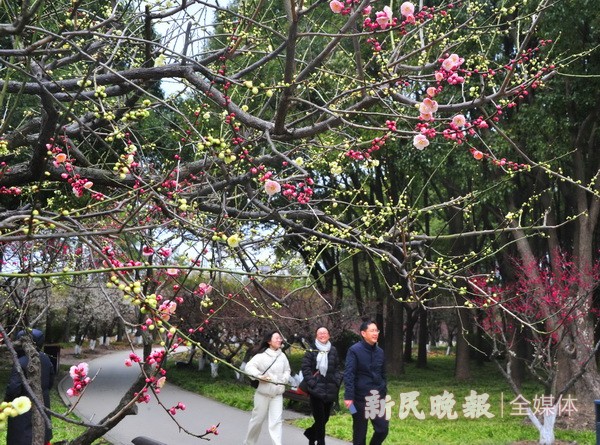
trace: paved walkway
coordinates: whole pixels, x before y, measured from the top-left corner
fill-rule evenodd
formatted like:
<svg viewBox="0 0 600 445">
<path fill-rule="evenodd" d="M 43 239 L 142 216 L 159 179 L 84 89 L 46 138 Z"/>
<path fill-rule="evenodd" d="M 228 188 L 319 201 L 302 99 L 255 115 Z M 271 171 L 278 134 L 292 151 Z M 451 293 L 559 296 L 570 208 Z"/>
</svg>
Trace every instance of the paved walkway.
<svg viewBox="0 0 600 445">
<path fill-rule="evenodd" d="M 212 425 L 220 423 L 218 436 L 208 436 L 211 444 L 241 445 L 243 441 L 250 416 L 250 412 L 243 411 L 181 389 L 167 383 L 161 390 L 161 401 L 168 408 L 182 401 L 186 406 L 186 411 L 178 411 L 175 417 L 181 426 L 199 435 Z M 127 368 L 124 364 L 129 352 L 120 351 L 97 357 L 89 362 L 91 377 L 96 376 L 92 384 L 87 388 L 84 396 L 75 407 L 75 413 L 83 419 L 94 422 L 101 419 L 112 410 L 122 395 L 135 379 L 139 371 L 136 367 Z M 196 445 L 207 442 L 190 436 L 181 431 L 154 399 L 149 404 L 138 404 L 138 414 L 126 417 L 120 424 L 103 437 L 114 445 L 131 445 L 131 440 L 138 436 L 146 436 L 170 445 Z M 283 445 L 306 445 L 307 441 L 303 435 L 302 430 L 285 422 L 283 433 Z M 68 376 L 59 383 L 59 391 L 68 402 L 74 402 L 64 394 L 73 381 Z M 265 424 L 258 445 L 271 445 Z M 303 415 L 286 409 L 283 416 L 289 420 Z M 328 438 L 327 445 L 348 445 L 344 441 Z"/>
</svg>

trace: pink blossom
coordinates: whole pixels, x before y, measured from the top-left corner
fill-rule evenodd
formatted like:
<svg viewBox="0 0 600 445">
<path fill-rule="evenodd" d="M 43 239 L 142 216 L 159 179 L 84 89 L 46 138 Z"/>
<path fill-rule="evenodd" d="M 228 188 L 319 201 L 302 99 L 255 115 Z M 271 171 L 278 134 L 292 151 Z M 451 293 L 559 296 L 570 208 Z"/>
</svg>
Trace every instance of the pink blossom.
<svg viewBox="0 0 600 445">
<path fill-rule="evenodd" d="M 437 88 L 433 87 L 428 87 L 426 91 L 428 96 L 433 97 L 437 94 Z"/>
<path fill-rule="evenodd" d="M 376 21 L 379 25 L 381 29 L 386 29 L 389 23 L 392 19 L 393 17 L 393 13 L 390 7 L 389 6 L 385 6 L 382 11 L 377 12 L 376 15 Z"/>
<path fill-rule="evenodd" d="M 200 283 L 198 286 L 198 290 L 203 293 L 201 294 L 203 295 L 211 293 L 212 289 L 212 286 L 209 284 L 204 283 Z"/>
<path fill-rule="evenodd" d="M 433 116 L 432 113 L 421 113 L 419 117 L 420 120 L 424 121 L 428 121 L 433 120 Z"/>
<path fill-rule="evenodd" d="M 435 113 L 438 109 L 438 103 L 434 100 L 430 98 L 425 98 L 421 104 L 419 106 L 419 110 L 421 114 L 426 114 L 430 113 L 431 114 Z"/>
<path fill-rule="evenodd" d="M 450 56 L 445 59 L 442 63 L 442 68 L 447 71 L 451 71 L 456 69 L 465 61 L 456 54 L 451 54 Z"/>
<path fill-rule="evenodd" d="M 414 12 L 414 7 L 413 3 L 409 2 L 404 2 L 400 7 L 400 11 L 403 16 L 408 18 L 409 16 L 413 16 Z"/>
<path fill-rule="evenodd" d="M 170 248 L 164 247 L 159 249 L 158 254 L 165 258 L 167 258 L 172 254 L 172 250 Z"/>
<path fill-rule="evenodd" d="M 143 246 L 142 251 L 142 255 L 145 256 L 150 256 L 154 253 L 154 249 L 149 246 Z"/>
<path fill-rule="evenodd" d="M 165 300 L 159 307 L 158 310 L 160 314 L 161 319 L 164 321 L 168 321 L 170 318 L 175 312 L 177 308 L 177 304 L 174 302 L 169 300 Z"/>
<path fill-rule="evenodd" d="M 67 395 L 70 397 L 79 396 L 83 390 L 89 383 L 91 380 L 87 375 L 89 371 L 88 363 L 80 363 L 79 365 L 71 367 L 69 373 L 73 381 L 73 386 L 67 390 Z"/>
<path fill-rule="evenodd" d="M 331 9 L 333 13 L 337 14 L 341 13 L 344 8 L 344 3 L 338 0 L 331 0 L 329 4 L 330 8 Z"/>
<path fill-rule="evenodd" d="M 156 383 L 156 387 L 158 388 L 162 388 L 166 382 L 166 377 L 162 376 L 164 377 L 159 378 Z"/>
<path fill-rule="evenodd" d="M 419 150 L 423 150 L 425 148 L 429 145 L 429 141 L 426 136 L 422 134 L 419 134 L 414 137 L 413 141 L 413 145 Z"/>
<path fill-rule="evenodd" d="M 213 288 L 209 285 L 205 283 L 200 283 L 196 292 L 198 295 L 203 296 L 210 293 L 211 292 Z"/>
<path fill-rule="evenodd" d="M 79 364 L 71 366 L 69 371 L 70 377 L 74 379 L 79 376 L 87 376 L 87 375 L 89 371 L 89 366 L 87 363 L 83 362 Z"/>
<path fill-rule="evenodd" d="M 435 74 L 435 80 L 438 82 L 442 81 L 444 78 L 444 76 L 442 72 L 436 71 Z"/>
<path fill-rule="evenodd" d="M 206 429 L 206 433 L 208 434 L 211 433 L 215 435 L 218 435 L 218 425 L 212 425 L 210 428 Z"/>
<path fill-rule="evenodd" d="M 466 122 L 466 119 L 464 115 L 460 114 L 458 114 L 452 118 L 452 124 L 457 127 L 461 127 L 465 126 Z"/>
<path fill-rule="evenodd" d="M 67 158 L 66 154 L 62 153 L 58 153 L 55 157 L 55 162 L 59 164 L 64 162 L 68 159 Z"/>
<path fill-rule="evenodd" d="M 174 277 L 179 275 L 179 269 L 172 268 L 168 268 L 167 270 L 166 268 L 166 274 L 170 276 Z"/>
<path fill-rule="evenodd" d="M 267 195 L 272 196 L 277 193 L 281 192 L 281 185 L 276 181 L 271 180 L 267 180 L 264 185 L 265 191 Z"/>
<path fill-rule="evenodd" d="M 87 189 L 91 189 L 93 186 L 93 182 L 91 181 L 86 181 L 83 185 L 83 187 Z"/>
<path fill-rule="evenodd" d="M 478 150 L 474 149 L 472 149 L 472 153 L 473 157 L 477 160 L 480 160 L 484 157 L 483 153 Z"/>
<path fill-rule="evenodd" d="M 370 15 L 372 10 L 372 6 L 371 5 L 367 5 L 362 11 L 362 14 L 366 16 Z"/>
</svg>

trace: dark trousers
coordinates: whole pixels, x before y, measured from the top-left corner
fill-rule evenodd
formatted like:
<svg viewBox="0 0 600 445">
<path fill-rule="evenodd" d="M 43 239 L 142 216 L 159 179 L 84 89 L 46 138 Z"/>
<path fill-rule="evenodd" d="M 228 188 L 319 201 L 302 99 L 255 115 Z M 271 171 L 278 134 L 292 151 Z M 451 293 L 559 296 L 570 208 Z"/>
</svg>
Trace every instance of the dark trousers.
<svg viewBox="0 0 600 445">
<path fill-rule="evenodd" d="M 353 419 L 353 445 L 366 445 L 366 440 L 368 425 L 368 421 L 370 420 L 374 429 L 373 435 L 369 444 L 372 445 L 381 445 L 387 436 L 389 431 L 389 421 L 384 416 L 371 419 L 365 418 L 365 403 L 354 401 L 357 412 L 352 415 Z"/>
<path fill-rule="evenodd" d="M 310 395 L 310 401 L 311 409 L 314 420 L 313 425 L 306 430 L 304 434 L 312 445 L 315 441 L 317 445 L 325 445 L 325 427 L 329 419 L 333 405 L 333 402 L 326 402 L 321 399 Z"/>
</svg>

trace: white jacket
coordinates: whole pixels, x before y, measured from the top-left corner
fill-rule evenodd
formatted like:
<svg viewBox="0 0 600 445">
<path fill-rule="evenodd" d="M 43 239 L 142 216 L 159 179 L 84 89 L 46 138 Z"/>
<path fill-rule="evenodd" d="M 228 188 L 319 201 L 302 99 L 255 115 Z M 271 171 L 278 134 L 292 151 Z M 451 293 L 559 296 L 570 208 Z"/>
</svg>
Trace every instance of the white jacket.
<svg viewBox="0 0 600 445">
<path fill-rule="evenodd" d="M 259 379 L 259 385 L 256 391 L 261 394 L 272 397 L 283 393 L 286 389 L 285 385 L 289 380 L 291 372 L 289 362 L 286 355 L 279 349 L 276 351 L 268 347 L 263 353 L 256 354 L 247 364 L 244 371 L 249 375 L 255 378 L 264 377 L 268 378 L 270 382 L 266 382 Z"/>
</svg>

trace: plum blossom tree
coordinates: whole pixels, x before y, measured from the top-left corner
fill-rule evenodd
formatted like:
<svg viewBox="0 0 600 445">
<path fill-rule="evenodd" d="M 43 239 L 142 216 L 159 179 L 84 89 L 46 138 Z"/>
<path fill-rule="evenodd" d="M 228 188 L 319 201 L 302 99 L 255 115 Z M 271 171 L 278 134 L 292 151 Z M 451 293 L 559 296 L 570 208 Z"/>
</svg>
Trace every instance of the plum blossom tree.
<svg viewBox="0 0 600 445">
<path fill-rule="evenodd" d="M 275 275 L 319 292 L 313 268 L 327 250 L 340 260 L 359 253 L 369 259 L 373 271 L 385 267 L 385 293 L 391 298 L 405 285 L 412 299 L 426 297 L 427 288 L 443 281 L 452 291 L 474 258 L 470 255 L 441 266 L 432 253 L 437 236 L 417 236 L 426 213 L 475 205 L 476 195 L 455 196 L 422 206 L 419 200 L 402 191 L 414 178 L 397 185 L 391 174 L 395 160 L 445 153 L 470 162 L 484 161 L 500 174 L 513 175 L 528 171 L 529 165 L 500 157 L 483 142 L 487 133 L 531 91 L 543 87 L 556 71 L 546 56 L 552 36 L 531 40 L 550 3 L 545 0 L 498 7 L 487 2 L 437 2 L 432 7 L 405 2 L 399 7 L 367 0 L 285 1 L 283 10 L 273 1 L 238 2 L 226 8 L 215 2 L 189 0 L 174 4 L 166 1 L 100 3 L 89 0 L 34 2 L 23 1 L 18 5 L 0 4 L 0 103 L 3 109 L 0 131 L 1 203 L 0 239 L 3 256 L 27 245 L 36 261 L 2 265 L 5 290 L 14 282 L 47 281 L 50 293 L 56 277 L 99 276 L 138 312 L 137 328 L 161 338 L 166 352 L 182 343 L 193 344 L 193 337 L 214 314 L 182 331 L 183 301 L 199 307 L 222 272 L 239 278 L 240 289 L 251 284 L 256 305 L 252 315 L 264 323 L 277 323 L 282 308 L 292 307 L 291 293 L 276 294 L 264 283 Z M 123 418 L 134 403 L 150 401 L 164 381 L 164 354 L 151 353 L 148 344 L 142 358 L 134 354 L 129 360 L 142 366 L 142 376 L 112 413 L 72 443 L 91 443 Z M 17 320 L 1 314 L 9 332 L 34 321 L 36 315 L 23 303 Z M 509 58 L 496 57 L 499 37 L 510 32 L 517 36 Z M 197 272 L 210 277 L 190 293 L 179 293 L 187 278 Z M 274 260 L 273 250 L 292 245 L 300 255 L 289 252 L 285 261 Z M 57 246 L 54 261 L 38 261 L 49 242 Z M 373 174 L 382 179 L 376 192 L 365 186 Z M 71 247 L 76 244 L 90 257 L 86 262 L 76 262 L 82 252 Z M 164 408 L 175 421 L 179 407 Z M 202 438 L 208 430 L 187 432 Z"/>
<path fill-rule="evenodd" d="M 470 302 L 481 310 L 480 325 L 493 342 L 493 356 L 517 397 L 523 397 L 513 364 L 518 360 L 525 363 L 529 371 L 544 387 L 544 409 L 539 410 L 539 419 L 531 402 L 527 408 L 528 417 L 540 432 L 539 444 L 548 445 L 555 443 L 554 426 L 558 415 L 571 400 L 570 391 L 595 360 L 595 354 L 600 348 L 599 340 L 592 345 L 587 356 L 578 356 L 580 371 L 565 382 L 560 377 L 561 362 L 559 358 L 564 348 L 568 348 L 580 317 L 580 309 L 593 292 L 600 278 L 600 263 L 596 262 L 591 270 L 579 270 L 577 261 L 568 259 L 564 252 L 556 252 L 553 256 L 561 259 L 559 269 L 552 269 L 547 258 L 535 258 L 527 264 L 517 260 L 515 281 L 503 280 L 501 276 L 490 277 L 478 276 L 472 278 L 471 283 L 475 295 Z M 524 345 L 520 348 L 515 347 L 519 343 Z"/>
</svg>

